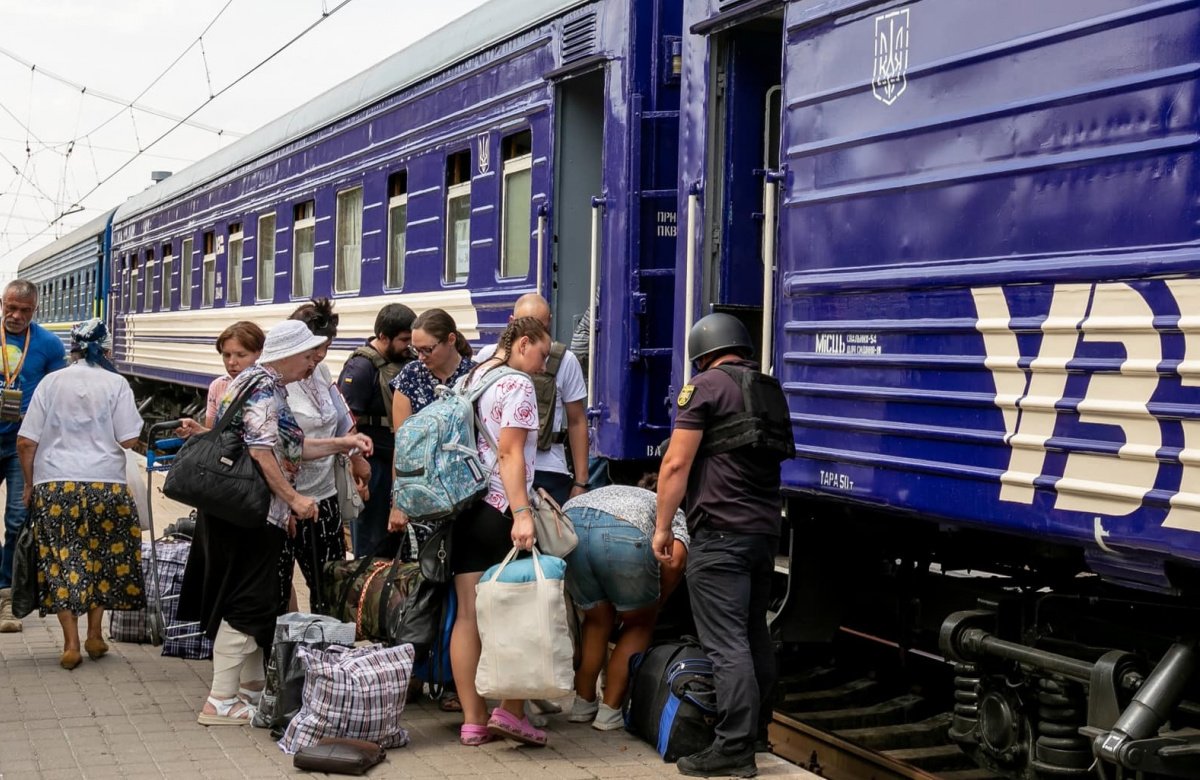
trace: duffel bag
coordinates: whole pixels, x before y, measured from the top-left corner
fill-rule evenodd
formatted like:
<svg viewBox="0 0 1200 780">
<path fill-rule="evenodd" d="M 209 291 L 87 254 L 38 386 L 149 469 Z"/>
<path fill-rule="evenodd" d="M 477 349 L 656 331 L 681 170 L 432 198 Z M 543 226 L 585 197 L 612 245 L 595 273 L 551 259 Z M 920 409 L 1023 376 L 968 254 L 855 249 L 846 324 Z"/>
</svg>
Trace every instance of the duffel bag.
<svg viewBox="0 0 1200 780">
<path fill-rule="evenodd" d="M 370 557 L 354 561 L 334 561 L 325 564 L 321 578 L 321 599 L 329 616 L 356 625 L 358 638 L 389 644 L 398 644 L 399 631 L 406 600 L 416 589 L 420 576 L 419 564 L 415 561 L 403 562 L 399 551 L 394 558 Z"/>
<path fill-rule="evenodd" d="M 672 762 L 683 756 L 695 753 L 711 745 L 715 737 L 716 697 L 712 663 L 696 640 L 685 637 L 683 641 L 655 645 L 630 659 L 630 682 L 623 708 L 627 730 L 656 748 L 665 761 Z"/>
</svg>

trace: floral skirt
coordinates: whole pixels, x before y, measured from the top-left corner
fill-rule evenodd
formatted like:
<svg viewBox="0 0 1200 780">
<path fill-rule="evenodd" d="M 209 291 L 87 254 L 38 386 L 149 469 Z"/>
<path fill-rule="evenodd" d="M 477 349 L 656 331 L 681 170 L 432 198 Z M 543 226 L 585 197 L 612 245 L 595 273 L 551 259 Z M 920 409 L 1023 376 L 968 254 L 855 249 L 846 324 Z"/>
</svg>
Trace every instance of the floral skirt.
<svg viewBox="0 0 1200 780">
<path fill-rule="evenodd" d="M 133 497 L 126 484 L 115 483 L 51 482 L 34 485 L 30 520 L 34 525 L 35 540 L 38 546 L 38 579 L 39 609 L 42 616 L 62 611 L 82 614 L 95 607 L 121 610 L 142 609 L 146 605 L 141 559 L 141 530 Z"/>
</svg>

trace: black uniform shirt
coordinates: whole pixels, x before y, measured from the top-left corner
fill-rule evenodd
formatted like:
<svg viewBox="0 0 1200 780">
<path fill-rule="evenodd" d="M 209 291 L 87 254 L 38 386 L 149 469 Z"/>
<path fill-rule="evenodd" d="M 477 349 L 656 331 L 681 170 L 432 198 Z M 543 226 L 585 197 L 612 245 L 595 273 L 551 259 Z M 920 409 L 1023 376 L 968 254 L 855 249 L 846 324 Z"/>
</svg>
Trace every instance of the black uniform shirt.
<svg viewBox="0 0 1200 780">
<path fill-rule="evenodd" d="M 374 446 L 374 458 L 390 461 L 394 450 L 394 437 L 389 424 L 385 426 L 365 424 L 362 419 L 369 417 L 382 420 L 387 418 L 379 380 L 379 372 L 369 358 L 353 355 L 347 359 L 339 376 L 338 387 L 352 412 L 359 421 L 358 430 L 372 439 Z M 369 348 L 372 341 L 368 339 L 365 343 Z"/>
<path fill-rule="evenodd" d="M 686 497 L 688 531 L 693 534 L 702 522 L 715 529 L 740 533 L 779 535 L 782 504 L 780 493 L 780 463 L 770 458 L 756 458 L 745 449 L 695 459 L 689 475 Z M 710 369 L 694 377 L 678 396 L 675 429 L 704 430 L 720 417 L 745 410 L 742 393 L 735 381 L 722 371 Z M 758 371 L 758 364 L 748 360 L 736 359 L 723 364 Z"/>
</svg>

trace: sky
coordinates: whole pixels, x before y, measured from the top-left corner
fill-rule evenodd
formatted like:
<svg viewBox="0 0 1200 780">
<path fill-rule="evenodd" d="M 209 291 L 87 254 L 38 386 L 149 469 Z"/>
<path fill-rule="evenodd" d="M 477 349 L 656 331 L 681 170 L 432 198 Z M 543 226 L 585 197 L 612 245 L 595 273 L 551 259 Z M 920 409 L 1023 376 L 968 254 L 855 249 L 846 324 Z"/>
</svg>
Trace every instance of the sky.
<svg viewBox="0 0 1200 780">
<path fill-rule="evenodd" d="M 381 60 L 484 2 L 477 0 L 122 0 L 0 0 L 0 280 L 13 277 L 20 260 L 151 185 L 152 171 L 177 172 Z M 320 23 L 237 84 L 230 86 L 319 19 Z"/>
</svg>

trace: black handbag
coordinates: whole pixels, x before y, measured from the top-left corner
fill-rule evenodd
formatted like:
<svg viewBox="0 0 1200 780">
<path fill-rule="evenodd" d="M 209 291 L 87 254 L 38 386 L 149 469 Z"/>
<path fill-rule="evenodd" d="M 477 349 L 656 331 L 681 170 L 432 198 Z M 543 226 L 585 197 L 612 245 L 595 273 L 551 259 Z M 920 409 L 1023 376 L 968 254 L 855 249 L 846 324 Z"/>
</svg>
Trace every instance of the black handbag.
<svg viewBox="0 0 1200 780">
<path fill-rule="evenodd" d="M 383 761 L 386 755 L 385 749 L 372 742 L 338 738 L 324 738 L 315 744 L 303 748 L 296 753 L 293 760 L 294 767 L 313 772 L 319 772 L 354 775 L 364 775 L 369 769 Z"/>
<path fill-rule="evenodd" d="M 167 474 L 162 491 L 167 497 L 240 527 L 254 529 L 265 526 L 272 494 L 242 437 L 228 427 L 256 388 L 252 383 L 242 390 L 226 410 L 214 428 L 206 433 L 191 437 L 178 452 Z"/>
<path fill-rule="evenodd" d="M 12 602 L 11 607 L 14 617 L 19 619 L 36 611 L 38 600 L 38 546 L 35 541 L 33 518 L 27 518 L 16 538 L 14 552 L 12 582 Z"/>
<path fill-rule="evenodd" d="M 448 520 L 441 523 L 431 534 L 420 548 L 418 555 L 422 577 L 427 581 L 440 584 L 450 583 L 452 579 L 451 564 L 451 544 L 453 520 Z"/>
</svg>

